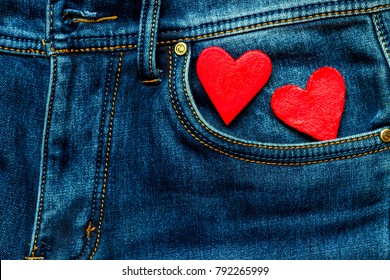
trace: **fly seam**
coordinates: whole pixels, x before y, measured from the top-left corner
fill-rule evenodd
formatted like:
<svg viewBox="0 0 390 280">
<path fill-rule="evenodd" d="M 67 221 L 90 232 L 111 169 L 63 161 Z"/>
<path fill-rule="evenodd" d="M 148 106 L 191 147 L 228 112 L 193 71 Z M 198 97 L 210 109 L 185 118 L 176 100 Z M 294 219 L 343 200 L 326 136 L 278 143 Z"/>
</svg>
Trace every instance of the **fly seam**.
<svg viewBox="0 0 390 280">
<path fill-rule="evenodd" d="M 97 194 L 99 179 L 99 172 L 101 165 L 102 161 L 103 145 L 103 138 L 105 118 L 106 111 L 106 107 L 108 102 L 108 98 L 109 86 L 111 83 L 111 79 L 112 75 L 111 74 L 113 66 L 114 54 L 113 52 L 110 57 L 109 70 L 107 80 L 104 97 L 102 112 L 101 117 L 99 137 L 99 143 L 96 163 L 95 178 L 93 198 L 92 208 L 87 229 L 92 227 L 92 221 L 95 214 L 96 204 L 97 198 Z M 87 240 L 85 246 L 80 254 L 77 259 L 80 259 L 84 254 L 86 249 L 90 243 L 90 239 L 87 232 Z"/>
<path fill-rule="evenodd" d="M 101 237 L 101 230 L 103 219 L 105 201 L 105 197 L 108 179 L 109 157 L 110 157 L 111 145 L 113 127 L 113 123 L 115 114 L 115 108 L 116 98 L 118 90 L 121 71 L 122 61 L 122 52 L 120 52 L 119 60 L 118 65 L 115 83 L 115 86 L 111 104 L 111 113 L 110 118 L 109 129 L 107 137 L 107 145 L 105 157 L 105 161 L 103 179 L 103 186 L 101 196 L 100 212 L 99 217 L 97 232 L 97 237 L 93 251 L 90 256 L 90 260 L 94 257 L 99 245 Z"/>
<path fill-rule="evenodd" d="M 105 118 L 106 111 L 106 107 L 108 100 L 109 84 L 110 86 L 111 80 L 111 70 L 112 72 L 114 54 L 111 54 L 110 62 L 109 67 L 109 71 L 106 86 L 102 111 L 100 127 L 99 140 L 98 155 L 96 164 L 95 179 L 95 189 L 93 197 L 93 206 L 91 216 L 91 221 L 92 219 L 95 211 L 95 207 L 97 196 L 97 189 L 100 165 L 101 164 L 103 148 L 103 138 Z"/>
<path fill-rule="evenodd" d="M 48 151 L 48 144 L 51 124 L 52 116 L 52 111 L 54 99 L 56 83 L 56 79 L 57 65 L 56 57 L 57 56 L 53 55 L 53 76 L 50 96 L 49 105 L 47 116 L 45 136 L 44 140 L 43 163 L 41 181 L 41 191 L 39 199 L 39 208 L 37 217 L 37 221 L 35 230 L 35 234 L 33 243 L 33 247 L 36 248 L 35 252 L 38 248 L 37 242 L 40 229 L 41 220 L 43 209 L 43 205 L 45 192 L 46 180 L 47 171 Z"/>
</svg>

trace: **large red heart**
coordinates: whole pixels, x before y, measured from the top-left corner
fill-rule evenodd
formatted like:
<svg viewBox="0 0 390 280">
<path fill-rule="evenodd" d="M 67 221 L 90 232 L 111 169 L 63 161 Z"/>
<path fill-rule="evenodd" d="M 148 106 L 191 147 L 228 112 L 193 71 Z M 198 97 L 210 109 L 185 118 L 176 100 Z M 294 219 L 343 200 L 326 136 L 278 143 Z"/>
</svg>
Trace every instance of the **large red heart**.
<svg viewBox="0 0 390 280">
<path fill-rule="evenodd" d="M 286 124 L 300 131 L 309 135 L 318 140 L 331 140 L 337 137 L 340 121 L 344 108 L 346 87 L 342 76 L 336 69 L 329 67 L 323 67 L 314 72 L 307 83 L 306 91 L 294 85 L 286 85 L 276 90 L 273 95 L 271 101 L 271 106 L 276 116 Z"/>
<path fill-rule="evenodd" d="M 254 50 L 246 52 L 239 58 L 235 60 L 223 49 L 219 47 L 209 47 L 202 51 L 198 59 L 196 67 L 199 78 L 206 92 L 226 125 L 229 125 L 233 119 L 237 116 L 265 85 L 271 74 L 272 65 L 269 57 L 264 53 L 258 50 Z"/>
</svg>

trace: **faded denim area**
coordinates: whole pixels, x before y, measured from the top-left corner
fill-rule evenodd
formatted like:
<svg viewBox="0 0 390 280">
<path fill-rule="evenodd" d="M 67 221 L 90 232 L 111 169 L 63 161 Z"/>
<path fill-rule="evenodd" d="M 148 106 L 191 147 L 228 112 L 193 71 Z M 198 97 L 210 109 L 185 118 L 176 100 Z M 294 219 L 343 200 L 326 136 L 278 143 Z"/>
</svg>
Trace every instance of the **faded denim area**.
<svg viewBox="0 0 390 280">
<path fill-rule="evenodd" d="M 390 259 L 390 144 L 380 138 L 380 133 L 390 126 L 389 66 L 390 62 L 390 1 L 247 0 L 181 1 L 131 1 L 113 0 L 83 1 L 3 0 L 0 9 L 0 140 L 0 259 Z M 337 140 L 321 142 L 290 128 L 277 119 L 270 108 L 270 99 L 276 89 L 289 83 L 304 88 L 313 71 L 324 66 L 335 67 L 344 76 L 347 90 L 345 107 Z M 260 49 L 272 59 L 273 69 L 270 80 L 260 92 L 229 126 L 225 126 L 199 81 L 195 68 L 199 52 L 210 46 L 220 46 L 237 59 L 246 51 Z M 141 76 L 140 66 L 148 73 L 159 70 L 161 83 L 150 87 Z M 175 44 L 184 41 L 188 49 L 184 55 L 175 53 Z"/>
</svg>

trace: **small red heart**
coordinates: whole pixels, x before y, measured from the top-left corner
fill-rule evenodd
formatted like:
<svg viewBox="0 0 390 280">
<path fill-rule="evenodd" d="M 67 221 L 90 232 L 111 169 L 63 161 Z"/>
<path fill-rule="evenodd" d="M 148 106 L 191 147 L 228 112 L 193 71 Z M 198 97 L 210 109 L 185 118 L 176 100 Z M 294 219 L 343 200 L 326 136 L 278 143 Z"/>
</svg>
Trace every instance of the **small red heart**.
<svg viewBox="0 0 390 280">
<path fill-rule="evenodd" d="M 258 50 L 254 50 L 246 52 L 239 58 L 235 60 L 223 49 L 219 47 L 209 47 L 202 51 L 198 59 L 196 67 L 199 78 L 206 92 L 226 125 L 229 125 L 233 119 L 237 116 L 265 85 L 271 74 L 272 66 L 270 58 L 264 53 Z"/>
<path fill-rule="evenodd" d="M 331 140 L 337 137 L 340 121 L 344 108 L 346 88 L 344 80 L 342 76 L 336 69 L 329 67 L 323 67 L 314 72 L 311 76 L 307 84 L 306 91 L 294 85 L 286 85 L 276 90 L 273 95 L 271 101 L 271 106 L 276 116 L 289 126 L 309 135 L 318 140 Z"/>
</svg>

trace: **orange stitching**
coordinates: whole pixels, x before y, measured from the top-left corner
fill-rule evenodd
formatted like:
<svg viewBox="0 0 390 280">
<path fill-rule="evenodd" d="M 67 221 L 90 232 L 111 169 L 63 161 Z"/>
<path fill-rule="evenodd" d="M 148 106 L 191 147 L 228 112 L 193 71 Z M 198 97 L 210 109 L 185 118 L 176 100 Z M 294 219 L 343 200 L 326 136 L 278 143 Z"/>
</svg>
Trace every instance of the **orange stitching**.
<svg viewBox="0 0 390 280">
<path fill-rule="evenodd" d="M 383 5 L 371 8 L 350 10 L 338 12 L 332 12 L 316 14 L 308 16 L 296 17 L 297 18 L 279 20 L 266 22 L 265 23 L 253 24 L 248 26 L 240 27 L 228 30 L 211 33 L 200 35 L 193 37 L 186 37 L 186 38 L 170 40 L 158 42 L 158 44 L 162 44 L 162 45 L 166 44 L 175 43 L 181 41 L 193 41 L 199 39 L 203 39 L 211 37 L 224 35 L 230 33 L 238 31 L 246 31 L 260 27 L 275 25 L 281 23 L 291 23 L 302 20 L 308 20 L 317 19 L 322 17 L 341 16 L 358 14 L 368 12 L 373 12 L 382 9 L 389 8 L 390 4 L 386 4 L 388 5 Z"/>
<path fill-rule="evenodd" d="M 103 17 L 96 19 L 91 19 L 77 18 L 71 21 L 74 23 L 82 22 L 83 23 L 99 23 L 105 21 L 115 20 L 119 17 L 117 16 L 111 16 L 107 17 Z"/>
<path fill-rule="evenodd" d="M 51 0 L 50 3 L 50 33 L 52 32 L 53 28 L 53 11 L 54 5 L 53 0 Z"/>
<path fill-rule="evenodd" d="M 354 158 L 376 153 L 384 151 L 390 149 L 390 146 L 383 148 L 375 150 L 353 155 L 348 156 L 344 156 L 336 158 L 322 160 L 318 160 L 306 162 L 293 162 L 289 163 L 275 162 L 257 160 L 253 160 L 246 158 L 237 156 L 224 151 L 217 148 L 205 142 L 195 135 L 188 127 L 185 123 L 177 109 L 174 99 L 173 95 L 172 84 L 172 76 L 173 66 L 172 59 L 173 59 L 171 47 L 168 47 L 170 59 L 169 63 L 170 65 L 168 81 L 171 100 L 174 109 L 178 118 L 183 126 L 192 137 L 199 142 L 205 146 L 215 151 L 231 158 L 237 159 L 243 161 L 251 163 L 272 165 L 281 166 L 298 166 L 314 164 L 323 163 L 341 160 Z"/>
<path fill-rule="evenodd" d="M 45 52 L 43 51 L 38 50 L 34 49 L 22 49 L 12 48 L 1 46 L 0 45 L 0 49 L 6 50 L 9 51 L 13 51 L 25 53 L 30 53 L 45 54 Z"/>
<path fill-rule="evenodd" d="M 137 47 L 137 45 L 133 44 L 129 44 L 131 45 L 112 46 L 98 47 L 91 47 L 76 49 L 64 48 L 66 49 L 52 49 L 53 52 L 64 53 L 75 53 L 82 52 L 101 51 L 106 51 L 124 49 L 132 49 Z"/>
<path fill-rule="evenodd" d="M 270 26 L 275 25 L 281 23 L 290 23 L 302 20 L 307 20 L 316 19 L 321 17 L 325 17 L 345 15 L 350 15 L 363 13 L 368 12 L 373 12 L 382 9 L 389 8 L 390 4 L 375 7 L 357 10 L 353 10 L 337 12 L 333 12 L 317 14 L 308 16 L 296 17 L 297 18 L 279 20 L 256 24 L 251 25 L 218 32 L 211 33 L 200 35 L 193 37 L 189 37 L 171 40 L 156 42 L 162 45 L 184 41 L 193 41 L 199 39 L 203 39 L 211 37 L 223 35 L 231 33 L 238 31 L 246 31 L 260 27 Z M 62 49 L 56 49 L 52 48 L 53 52 L 66 53 L 73 53 L 95 51 L 102 51 L 124 49 L 132 49 L 137 48 L 137 44 L 129 44 L 131 45 L 96 47 L 89 47 L 77 49 L 72 49 L 68 48 Z M 9 48 L 0 46 L 0 49 L 29 53 L 32 52 L 40 54 L 45 54 L 44 51 L 30 49 L 28 50 Z M 50 28 L 52 31 L 52 26 Z M 52 10 L 51 15 L 52 17 Z"/>
<path fill-rule="evenodd" d="M 160 45 L 163 45 L 180 42 L 181 41 L 194 41 L 200 39 L 204 39 L 216 36 L 224 35 L 238 31 L 249 31 L 256 28 L 261 27 L 265 27 L 274 25 L 282 23 L 293 23 L 297 21 L 304 20 L 308 20 L 317 19 L 322 17 L 341 16 L 351 15 L 363 13 L 368 12 L 374 12 L 383 9 L 389 8 L 390 4 L 363 9 L 357 10 L 352 10 L 337 12 L 333 12 L 323 13 L 289 19 L 278 20 L 241 27 L 236 28 L 228 30 L 211 33 L 200 35 L 193 37 L 187 37 L 178 39 L 156 42 Z M 94 51 L 102 51 L 124 49 L 133 49 L 137 48 L 137 44 L 131 44 L 131 45 L 97 47 L 89 47 L 77 49 L 71 49 L 69 48 L 55 50 L 53 47 L 52 51 L 62 53 L 74 53 Z M 34 52 L 42 54 L 45 54 L 45 52 L 37 50 L 22 50 L 12 49 L 0 47 L 0 49 L 12 50 L 22 52 Z"/>
<path fill-rule="evenodd" d="M 56 57 L 57 56 L 53 55 L 53 77 L 50 96 L 49 105 L 47 116 L 46 129 L 45 134 L 44 145 L 43 150 L 44 148 L 43 163 L 42 171 L 41 186 L 41 192 L 39 200 L 39 209 L 37 217 L 37 222 L 35 231 L 34 242 L 34 250 L 31 257 L 35 259 L 35 251 L 38 251 L 37 241 L 39 233 L 42 213 L 46 182 L 47 163 L 48 157 L 48 143 L 51 124 L 52 111 L 56 84 L 56 80 L 57 64 Z"/>
<path fill-rule="evenodd" d="M 143 80 L 142 83 L 147 84 L 152 83 L 156 83 L 160 81 L 159 79 L 155 79 L 151 80 Z"/>
<path fill-rule="evenodd" d="M 44 260 L 44 257 L 36 256 L 35 257 L 35 253 L 38 249 L 38 247 L 34 245 L 33 248 L 33 253 L 32 251 L 31 256 L 29 256 L 25 257 L 25 260 Z"/>
<path fill-rule="evenodd" d="M 118 90 L 121 71 L 122 61 L 122 52 L 120 52 L 118 66 L 114 91 L 111 106 L 111 113 L 109 127 L 107 145 L 105 161 L 105 165 L 103 177 L 103 184 L 101 201 L 100 210 L 97 233 L 97 237 L 93 251 L 90 256 L 91 260 L 94 256 L 99 246 L 101 235 L 101 230 L 104 212 L 105 196 L 107 185 L 108 172 L 109 164 L 109 159 L 111 147 L 111 143 L 113 127 L 113 123 L 115 112 L 115 108 L 116 98 Z"/>
<path fill-rule="evenodd" d="M 92 222 L 89 222 L 86 230 L 86 238 L 89 239 L 91 234 L 91 232 L 95 231 L 96 229 L 96 227 L 92 226 Z"/>
<path fill-rule="evenodd" d="M 326 147 L 332 145 L 341 144 L 358 141 L 379 136 L 381 133 L 375 133 L 368 135 L 355 138 L 348 139 L 329 142 L 318 144 L 311 144 L 295 146 L 283 147 L 285 146 L 267 145 L 251 143 L 247 143 L 236 140 L 229 138 L 217 133 L 204 124 L 200 119 L 192 105 L 188 94 L 187 87 L 185 80 L 186 71 L 186 67 L 184 66 L 183 71 L 182 77 L 183 89 L 188 103 L 190 107 L 193 114 L 197 120 L 198 123 L 210 133 L 215 136 L 226 141 L 236 144 L 248 147 L 264 148 L 268 149 L 285 150 L 293 150 L 307 148 L 311 148 Z M 185 57 L 184 65 L 186 64 L 188 59 L 188 53 Z"/>
<path fill-rule="evenodd" d="M 152 28 L 151 39 L 149 53 L 149 69 L 151 77 L 153 77 L 152 61 L 152 57 L 153 47 L 154 39 L 155 25 L 157 13 L 158 0 L 155 0 L 154 10 L 153 13 Z"/>
<path fill-rule="evenodd" d="M 376 14 L 373 15 L 375 20 L 376 24 L 374 23 L 378 32 L 379 32 L 381 44 L 382 44 L 386 51 L 388 56 L 390 57 L 390 51 L 388 47 L 387 43 L 385 39 L 381 28 L 380 25 L 378 18 Z"/>
</svg>

